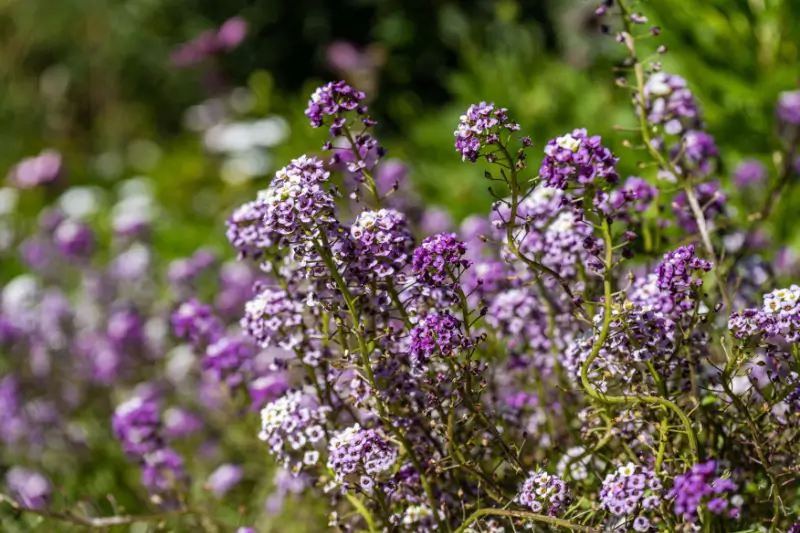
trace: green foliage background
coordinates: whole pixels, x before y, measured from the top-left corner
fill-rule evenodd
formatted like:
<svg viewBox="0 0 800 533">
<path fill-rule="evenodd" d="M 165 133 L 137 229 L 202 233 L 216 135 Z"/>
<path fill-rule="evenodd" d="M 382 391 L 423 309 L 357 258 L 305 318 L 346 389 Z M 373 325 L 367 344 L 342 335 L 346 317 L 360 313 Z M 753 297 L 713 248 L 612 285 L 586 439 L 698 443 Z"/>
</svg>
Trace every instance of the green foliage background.
<svg viewBox="0 0 800 533">
<path fill-rule="evenodd" d="M 290 126 L 289 140 L 272 150 L 274 167 L 319 145 L 324 132 L 310 130 L 302 113 L 309 94 L 320 83 L 339 76 L 325 63 L 325 48 L 336 39 L 380 47 L 386 55 L 371 96 L 382 143 L 412 166 L 414 183 L 427 202 L 450 208 L 456 218 L 489 211 L 490 201 L 480 169 L 462 163 L 452 147 L 452 133 L 463 110 L 471 103 L 487 99 L 507 108 L 538 146 L 571 128 L 584 127 L 603 136 L 621 158 L 622 175 L 639 173 L 637 152 L 624 147 L 614 125 L 631 125 L 634 120 L 628 90 L 615 86 L 612 70 L 624 53 L 611 37 L 602 35 L 592 14 L 597 5 L 583 0 L 294 0 L 2 0 L 0 12 L 0 175 L 22 158 L 53 146 L 66 156 L 68 184 L 92 185 L 111 192 L 120 180 L 143 174 L 151 178 L 163 210 L 155 224 L 157 251 L 163 259 L 187 255 L 200 246 L 212 246 L 233 255 L 225 246 L 223 221 L 230 209 L 263 187 L 264 179 L 233 185 L 220 179 L 219 159 L 205 152 L 200 137 L 182 127 L 184 110 L 208 96 L 202 68 L 180 70 L 169 66 L 170 49 L 235 14 L 247 18 L 252 30 L 241 48 L 220 57 L 216 65 L 229 87 L 248 86 L 255 98 L 249 117 L 283 116 Z M 706 120 L 722 151 L 723 177 L 741 159 L 757 156 L 775 170 L 774 104 L 779 91 L 795 89 L 800 81 L 800 2 L 793 0 L 652 0 L 637 7 L 664 29 L 661 41 L 670 48 L 664 59 L 665 70 L 685 77 L 705 108 Z M 81 458 L 50 457 L 63 504 L 84 500 L 105 513 L 113 511 L 105 496 L 113 493 L 131 513 L 139 510 L 137 472 L 127 466 L 114 442 Z M 245 517 L 258 515 L 268 487 L 264 480 L 251 479 L 224 504 L 215 504 L 226 523 L 235 524 L 242 504 Z M 775 238 L 800 246 L 794 213 L 800 205 L 800 188 L 793 186 L 770 224 Z M 52 524 L 12 519 L 0 513 L 2 531 L 54 531 Z M 155 166 L 143 168 L 135 147 L 143 139 L 158 144 L 162 155 Z M 20 206 L 32 220 L 54 193 L 26 192 Z M 305 531 L 303 516 L 320 510 L 305 504 L 289 506 L 293 533 Z M 98 171 L 97 155 L 106 153 L 120 166 L 112 178 Z M 753 207 L 750 199 L 733 190 L 732 202 L 745 212 Z M 2 260 L 4 278 L 19 267 L 10 258 Z M 241 459 L 269 467 L 265 454 Z M 265 531 L 287 531 L 284 520 Z"/>
</svg>

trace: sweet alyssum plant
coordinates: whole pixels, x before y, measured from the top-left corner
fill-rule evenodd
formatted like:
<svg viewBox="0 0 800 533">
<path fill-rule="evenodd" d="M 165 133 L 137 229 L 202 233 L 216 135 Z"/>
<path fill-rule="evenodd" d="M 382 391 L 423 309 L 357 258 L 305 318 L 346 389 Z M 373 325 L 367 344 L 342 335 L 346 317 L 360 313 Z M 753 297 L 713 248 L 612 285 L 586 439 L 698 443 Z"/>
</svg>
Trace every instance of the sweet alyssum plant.
<svg viewBox="0 0 800 533">
<path fill-rule="evenodd" d="M 733 176 L 739 186 L 767 187 L 757 211 L 734 219 L 718 180 L 718 148 L 704 126 L 701 107 L 682 77 L 661 71 L 658 48 L 650 60 L 643 49 L 661 32 L 621 0 L 604 2 L 596 14 L 607 19 L 626 55 L 617 84 L 631 93 L 633 127 L 621 129 L 643 176 L 621 177 L 617 157 L 592 133 L 576 128 L 538 147 L 504 109 L 484 102 L 469 107 L 455 130 L 455 148 L 466 164 L 483 161 L 494 202 L 489 216 L 465 220 L 460 232 L 415 238 L 399 185 L 381 179 L 384 151 L 370 132 L 375 124 L 360 92 L 343 82 L 329 83 L 312 94 L 306 112 L 312 127 L 330 130 L 321 155 L 301 155 L 275 174 L 270 186 L 231 215 L 226 231 L 241 260 L 257 265 L 267 276 L 247 303 L 240 324 L 248 342 L 195 299 L 184 302 L 171 317 L 174 330 L 204 356 L 203 367 L 234 396 L 261 390 L 261 440 L 265 449 L 294 482 L 293 491 L 314 494 L 330 501 L 329 528 L 341 531 L 431 531 L 455 533 L 530 530 L 672 532 L 797 532 L 797 425 L 800 408 L 800 286 L 772 289 L 768 267 L 751 255 L 758 232 L 797 169 L 794 158 L 800 132 L 800 91 L 782 93 L 775 116 L 783 148 L 772 176 L 761 164 L 750 162 Z M 136 394 L 115 410 L 114 432 L 153 490 L 167 496 L 182 476 L 180 456 L 164 440 L 157 408 Z M 266 375 L 253 371 L 254 345 L 279 351 Z"/>
</svg>

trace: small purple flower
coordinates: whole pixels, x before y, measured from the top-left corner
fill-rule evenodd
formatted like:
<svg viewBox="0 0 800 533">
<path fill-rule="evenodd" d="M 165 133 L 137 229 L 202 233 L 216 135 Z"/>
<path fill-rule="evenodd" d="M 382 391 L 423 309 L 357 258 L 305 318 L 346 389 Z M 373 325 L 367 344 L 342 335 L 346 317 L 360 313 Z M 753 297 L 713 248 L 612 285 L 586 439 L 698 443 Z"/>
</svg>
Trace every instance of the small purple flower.
<svg viewBox="0 0 800 533">
<path fill-rule="evenodd" d="M 335 117 L 331 129 L 331 137 L 338 136 L 345 121 L 343 115 L 351 111 L 355 111 L 362 115 L 368 110 L 361 103 L 365 98 L 365 93 L 356 90 L 343 81 L 329 83 L 317 89 L 311 96 L 305 114 L 310 120 L 312 127 L 317 128 L 324 124 L 326 116 Z"/>
<path fill-rule="evenodd" d="M 788 91 L 780 93 L 776 109 L 777 114 L 779 119 L 785 123 L 796 126 L 800 125 L 800 90 L 793 91 Z"/>
<path fill-rule="evenodd" d="M 703 507 L 712 513 L 718 515 L 726 515 L 732 518 L 738 518 L 741 507 L 743 503 L 741 496 L 735 493 L 737 486 L 728 478 L 720 478 L 715 476 L 717 469 L 717 463 L 712 460 L 707 462 L 694 465 L 690 471 L 675 478 L 674 485 L 669 494 L 670 498 L 674 499 L 674 512 L 688 522 L 696 522 Z"/>
<path fill-rule="evenodd" d="M 41 474 L 35 471 L 21 467 L 13 467 L 6 473 L 5 480 L 9 490 L 17 501 L 24 507 L 32 509 L 42 509 L 46 507 L 50 495 L 52 491 L 52 487 L 49 480 Z"/>
<path fill-rule="evenodd" d="M 90 256 L 94 249 L 94 233 L 89 226 L 82 222 L 77 220 L 68 219 L 59 224 L 54 233 L 54 240 L 61 253 L 68 257 L 77 258 L 84 258 Z"/>
<path fill-rule="evenodd" d="M 423 365 L 431 358 L 437 355 L 444 357 L 450 357 L 469 347 L 471 342 L 465 337 L 462 327 L 461 322 L 450 315 L 445 313 L 441 314 L 434 312 L 430 312 L 421 319 L 410 331 L 411 343 L 409 349 L 409 354 L 414 365 Z"/>
<path fill-rule="evenodd" d="M 682 77 L 662 72 L 656 72 L 650 76 L 644 86 L 645 111 L 647 119 L 650 124 L 663 126 L 666 133 L 672 135 L 677 135 L 687 130 L 701 127 L 699 106 L 693 94 L 687 87 L 687 82 Z"/>
<path fill-rule="evenodd" d="M 60 154 L 53 150 L 45 150 L 37 156 L 24 159 L 15 165 L 13 169 L 10 171 L 8 179 L 12 184 L 21 189 L 28 189 L 54 182 L 59 178 L 62 172 L 62 158 Z"/>
<path fill-rule="evenodd" d="M 224 22 L 217 32 L 217 44 L 220 49 L 225 51 L 235 49 L 245 39 L 248 29 L 248 24 L 242 17 L 232 17 Z"/>
<path fill-rule="evenodd" d="M 412 269 L 414 273 L 421 281 L 435 287 L 450 286 L 457 284 L 462 272 L 472 264 L 463 256 L 468 252 L 465 244 L 457 238 L 456 234 L 443 233 L 426 238 L 413 252 Z"/>
<path fill-rule="evenodd" d="M 576 129 L 571 132 L 551 140 L 547 144 L 544 150 L 546 155 L 542 163 L 539 173 L 547 186 L 563 190 L 571 186 L 575 188 L 582 188 L 589 184 L 596 184 L 602 181 L 611 186 L 620 180 L 615 167 L 619 159 L 614 157 L 610 150 L 602 145 L 600 136 L 588 137 L 585 129 Z"/>
<path fill-rule="evenodd" d="M 462 160 L 476 161 L 481 154 L 481 150 L 491 145 L 498 145 L 501 141 L 501 133 L 505 130 L 510 132 L 519 131 L 519 125 L 509 120 L 506 113 L 508 109 L 502 108 L 495 108 L 493 103 L 480 102 L 479 104 L 470 106 L 465 114 L 460 117 L 460 123 L 454 133 L 456 138 L 455 145 L 456 150 L 462 155 Z M 485 156 L 490 160 L 490 155 Z"/>
<path fill-rule="evenodd" d="M 221 333 L 222 325 L 219 321 L 213 314 L 210 306 L 201 303 L 195 299 L 191 299 L 180 305 L 176 311 L 172 314 L 171 321 L 174 333 L 177 337 L 189 339 L 193 344 L 200 344 L 212 342 Z"/>
<path fill-rule="evenodd" d="M 245 337 L 224 335 L 208 345 L 203 360 L 203 370 L 207 372 L 217 381 L 223 381 L 230 387 L 235 387 L 239 385 L 246 379 L 251 368 L 253 359 L 255 355 L 252 341 L 248 342 Z"/>
<path fill-rule="evenodd" d="M 768 171 L 765 165 L 757 159 L 748 159 L 741 162 L 736 168 L 733 174 L 733 180 L 735 185 L 740 188 L 764 183 L 768 176 Z"/>
<path fill-rule="evenodd" d="M 120 442 L 125 453 L 132 457 L 140 457 L 153 452 L 160 448 L 162 444 L 160 435 L 161 421 L 157 402 L 152 399 L 147 399 L 141 396 L 134 396 L 117 407 L 112 418 L 112 428 L 115 436 Z"/>
<path fill-rule="evenodd" d="M 221 498 L 226 494 L 242 480 L 244 474 L 244 470 L 241 466 L 232 464 L 223 464 L 214 471 L 208 478 L 207 485 L 216 498 Z"/>
<path fill-rule="evenodd" d="M 382 279 L 392 276 L 403 269 L 409 262 L 414 243 L 414 239 L 403 214 L 393 209 L 381 209 L 377 211 L 363 211 L 356 219 L 350 229 L 350 233 L 357 246 L 358 272 L 370 274 Z"/>
<path fill-rule="evenodd" d="M 572 497 L 571 492 L 565 481 L 554 475 L 541 471 L 531 473 L 520 489 L 517 499 L 519 503 L 531 509 L 534 513 L 552 516 L 560 516 L 568 507 Z"/>
<path fill-rule="evenodd" d="M 166 492 L 173 489 L 185 479 L 184 463 L 182 458 L 173 448 L 163 447 L 145 455 L 142 466 L 142 482 L 143 486 L 153 493 L 159 493 Z"/>
</svg>

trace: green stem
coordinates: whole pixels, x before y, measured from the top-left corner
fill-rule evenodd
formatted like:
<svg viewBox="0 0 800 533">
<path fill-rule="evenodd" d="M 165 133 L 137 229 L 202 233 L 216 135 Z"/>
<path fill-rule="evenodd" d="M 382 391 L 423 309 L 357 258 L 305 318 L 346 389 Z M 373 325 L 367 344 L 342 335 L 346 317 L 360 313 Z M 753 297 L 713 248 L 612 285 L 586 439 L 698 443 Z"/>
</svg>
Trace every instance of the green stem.
<svg viewBox="0 0 800 533">
<path fill-rule="evenodd" d="M 463 533 L 473 523 L 478 519 L 484 516 L 498 516 L 525 519 L 571 530 L 584 533 L 600 533 L 600 531 L 590 527 L 577 524 L 567 520 L 538 514 L 526 511 L 522 511 L 503 509 L 484 508 L 476 511 L 469 516 L 464 522 L 454 533 Z"/>
<path fill-rule="evenodd" d="M 652 396 L 609 396 L 599 392 L 592 384 L 588 375 L 590 365 L 599 354 L 609 334 L 612 310 L 611 266 L 613 261 L 613 249 L 609 222 L 605 218 L 602 223 L 606 255 L 603 279 L 604 291 L 604 310 L 603 323 L 597 340 L 594 344 L 591 352 L 581 369 L 581 381 L 587 393 L 593 398 L 601 402 L 609 404 L 648 403 L 660 405 L 674 412 L 681 420 L 685 428 L 695 463 L 698 458 L 698 443 L 692 427 L 691 422 L 685 414 L 678 406 L 668 399 Z"/>
<path fill-rule="evenodd" d="M 325 249 L 329 248 L 324 232 L 321 236 L 322 242 L 312 241 L 317 252 L 323 260 L 341 293 L 353 322 L 353 331 L 357 340 L 362 359 L 362 364 L 367 375 L 368 382 L 373 391 L 378 391 L 369 356 L 369 351 L 365 340 L 360 330 L 360 318 L 355 306 L 355 301 L 347 285 L 330 256 L 325 253 Z M 385 407 L 376 395 L 375 401 L 380 417 L 401 444 L 418 473 L 433 514 L 442 531 L 445 531 L 439 515 L 433 491 L 426 474 L 410 443 L 402 431 L 389 421 Z"/>
</svg>

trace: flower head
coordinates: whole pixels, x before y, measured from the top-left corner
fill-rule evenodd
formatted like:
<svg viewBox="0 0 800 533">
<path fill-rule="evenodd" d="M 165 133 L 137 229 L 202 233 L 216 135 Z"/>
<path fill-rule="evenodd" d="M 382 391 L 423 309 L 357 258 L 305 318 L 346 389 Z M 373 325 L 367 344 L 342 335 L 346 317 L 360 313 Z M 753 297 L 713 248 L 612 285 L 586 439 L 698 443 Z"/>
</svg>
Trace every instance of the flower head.
<svg viewBox="0 0 800 533">
<path fill-rule="evenodd" d="M 588 137 L 585 129 L 576 129 L 572 132 L 556 138 L 548 142 L 544 150 L 546 155 L 540 169 L 540 175 L 547 186 L 565 190 L 570 187 L 582 188 L 589 184 L 599 184 L 603 182 L 607 184 L 615 184 L 620 180 L 615 167 L 619 159 L 614 157 L 610 150 L 602 145 L 600 136 Z"/>
<path fill-rule="evenodd" d="M 480 102 L 479 104 L 470 106 L 465 114 L 460 117 L 460 123 L 454 133 L 456 138 L 455 145 L 456 150 L 461 154 L 463 159 L 475 162 L 481 154 L 481 150 L 490 145 L 498 144 L 501 140 L 500 135 L 503 130 L 512 132 L 519 130 L 519 125 L 509 120 L 506 114 L 507 108 L 495 108 L 493 103 Z M 494 156 L 486 155 L 487 160 Z"/>
</svg>

